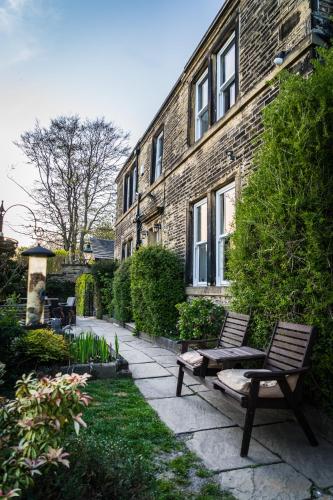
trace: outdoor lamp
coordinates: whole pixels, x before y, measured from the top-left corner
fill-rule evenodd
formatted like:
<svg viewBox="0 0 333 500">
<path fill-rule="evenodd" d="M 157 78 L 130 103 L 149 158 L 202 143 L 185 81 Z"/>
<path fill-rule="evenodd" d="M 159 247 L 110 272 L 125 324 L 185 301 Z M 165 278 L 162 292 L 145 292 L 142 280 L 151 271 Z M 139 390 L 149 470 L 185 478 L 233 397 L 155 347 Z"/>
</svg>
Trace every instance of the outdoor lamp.
<svg viewBox="0 0 333 500">
<path fill-rule="evenodd" d="M 274 63 L 275 65 L 280 66 L 282 65 L 286 57 L 287 53 L 286 51 L 280 51 L 282 52 L 278 53 L 274 59 Z"/>
<path fill-rule="evenodd" d="M 27 302 L 26 319 L 26 325 L 32 326 L 36 326 L 44 323 L 44 303 L 47 268 L 47 258 L 56 256 L 53 252 L 43 247 L 42 248 L 39 243 L 36 247 L 23 251 L 20 255 L 29 257 L 28 276 Z"/>
</svg>

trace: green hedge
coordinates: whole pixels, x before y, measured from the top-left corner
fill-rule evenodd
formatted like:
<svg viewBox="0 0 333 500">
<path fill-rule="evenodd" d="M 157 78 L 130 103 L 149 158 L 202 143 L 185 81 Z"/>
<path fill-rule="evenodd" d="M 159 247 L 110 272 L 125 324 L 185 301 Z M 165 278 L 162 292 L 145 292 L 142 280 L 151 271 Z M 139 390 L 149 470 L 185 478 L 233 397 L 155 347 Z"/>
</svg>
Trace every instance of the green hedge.
<svg viewBox="0 0 333 500">
<path fill-rule="evenodd" d="M 183 270 L 183 265 L 179 258 L 172 252 L 160 246 L 151 246 L 149 247 L 142 247 L 132 255 L 131 272 L 131 291 L 133 315 L 137 330 L 156 336 L 172 336 L 176 335 L 176 327 L 178 315 L 176 304 L 182 302 L 185 298 L 185 294 Z"/>
<path fill-rule="evenodd" d="M 128 258 L 122 262 L 119 267 L 116 271 L 114 275 L 113 286 L 113 315 L 117 320 L 125 322 L 132 320 L 131 288 L 131 258 Z"/>
<path fill-rule="evenodd" d="M 225 312 L 223 306 L 215 304 L 211 300 L 204 298 L 196 298 L 188 302 L 184 302 L 175 306 L 179 312 L 178 328 L 180 339 L 184 340 L 188 339 L 217 338 L 220 333 Z"/>
<path fill-rule="evenodd" d="M 76 279 L 75 287 L 76 303 L 76 311 L 79 316 L 88 316 L 90 312 L 89 309 L 89 305 L 94 302 L 95 286 L 95 282 L 94 278 L 92 274 L 83 274 Z"/>
<path fill-rule="evenodd" d="M 319 334 L 314 348 L 311 386 L 313 398 L 320 396 L 322 404 L 332 405 L 333 395 L 333 318 L 332 314 L 333 284 L 333 156 L 332 148 L 333 134 L 333 50 L 320 50 L 320 59 L 314 63 L 314 72 L 307 80 L 297 75 L 285 75 L 282 80 L 279 96 L 264 110 L 264 126 L 263 141 L 255 160 L 258 169 L 251 175 L 236 210 L 236 228 L 233 238 L 233 249 L 230 253 L 230 271 L 233 282 L 232 291 L 233 297 L 232 308 L 247 313 L 251 307 L 253 315 L 252 344 L 261 347 L 267 346 L 273 323 L 279 319 L 318 326 Z"/>
<path fill-rule="evenodd" d="M 98 261 L 91 265 L 91 271 L 95 281 L 95 295 L 96 317 L 101 319 L 104 313 L 112 316 L 113 285 L 113 280 L 115 271 L 118 265 L 118 262 L 113 260 L 105 260 L 101 261 Z"/>
</svg>

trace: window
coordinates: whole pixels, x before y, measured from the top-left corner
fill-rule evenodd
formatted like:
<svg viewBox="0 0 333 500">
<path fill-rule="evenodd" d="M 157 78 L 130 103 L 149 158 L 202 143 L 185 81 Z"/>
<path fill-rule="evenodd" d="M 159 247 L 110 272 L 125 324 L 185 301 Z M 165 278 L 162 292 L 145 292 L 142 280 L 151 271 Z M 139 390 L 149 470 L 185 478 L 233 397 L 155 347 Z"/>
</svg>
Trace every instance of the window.
<svg viewBox="0 0 333 500">
<path fill-rule="evenodd" d="M 158 136 L 154 138 L 153 145 L 153 155 L 152 176 L 152 180 L 151 178 L 152 183 L 156 181 L 160 176 L 162 172 L 162 168 L 163 148 L 163 130 Z"/>
<path fill-rule="evenodd" d="M 124 182 L 124 212 L 126 212 L 133 204 L 135 202 L 137 189 L 137 168 L 136 163 L 132 168 L 129 173 L 125 175 Z"/>
<path fill-rule="evenodd" d="M 208 68 L 202 75 L 197 82 L 195 88 L 195 140 L 199 140 L 208 129 Z"/>
<path fill-rule="evenodd" d="M 235 34 L 234 32 L 232 35 L 217 55 L 217 119 L 223 116 L 235 102 L 236 96 L 236 57 Z"/>
<path fill-rule="evenodd" d="M 216 194 L 216 284 L 220 285 L 228 283 L 228 266 L 227 264 L 228 252 L 230 244 L 230 236 L 232 232 L 235 209 L 235 184 L 231 183 L 220 190 Z"/>
<path fill-rule="evenodd" d="M 193 265 L 193 285 L 207 285 L 207 200 L 206 198 L 194 205 L 194 220 L 193 218 L 194 225 L 193 232 L 194 236 Z"/>
<path fill-rule="evenodd" d="M 133 252 L 133 240 L 131 239 L 122 244 L 122 259 L 126 259 L 126 258 L 131 256 Z"/>
</svg>

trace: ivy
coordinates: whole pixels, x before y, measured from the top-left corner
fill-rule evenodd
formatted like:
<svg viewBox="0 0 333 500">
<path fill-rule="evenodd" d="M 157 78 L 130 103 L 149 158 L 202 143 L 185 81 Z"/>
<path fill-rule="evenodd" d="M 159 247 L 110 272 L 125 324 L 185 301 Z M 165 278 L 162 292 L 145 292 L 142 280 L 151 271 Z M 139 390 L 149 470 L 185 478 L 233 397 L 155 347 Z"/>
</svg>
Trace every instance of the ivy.
<svg viewBox="0 0 333 500">
<path fill-rule="evenodd" d="M 92 274 L 83 274 L 77 278 L 75 286 L 76 302 L 76 310 L 78 315 L 83 316 L 88 316 L 90 313 L 90 305 L 94 298 L 95 281 Z"/>
<path fill-rule="evenodd" d="M 241 312 L 253 312 L 252 345 L 265 348 L 270 337 L 273 323 L 279 319 L 318 326 L 318 337 L 314 348 L 312 377 L 309 387 L 313 396 L 328 404 L 333 398 L 333 313 L 332 309 L 333 297 L 332 265 L 333 261 L 333 49 L 319 49 L 319 57 L 314 63 L 314 71 L 307 79 L 295 74 L 284 74 L 281 78 L 279 95 L 263 112 L 264 129 L 262 141 L 255 158 L 256 169 L 249 179 L 236 208 L 235 230 L 229 262 L 232 281 L 232 308 Z"/>
</svg>

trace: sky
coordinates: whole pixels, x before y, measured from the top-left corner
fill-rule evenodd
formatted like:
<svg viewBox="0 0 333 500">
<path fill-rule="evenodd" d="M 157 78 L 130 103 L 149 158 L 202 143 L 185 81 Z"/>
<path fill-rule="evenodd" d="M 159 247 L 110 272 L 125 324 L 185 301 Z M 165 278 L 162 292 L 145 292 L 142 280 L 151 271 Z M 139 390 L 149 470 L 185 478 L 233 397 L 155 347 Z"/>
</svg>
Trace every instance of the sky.
<svg viewBox="0 0 333 500">
<path fill-rule="evenodd" d="M 56 116 L 76 114 L 91 119 L 103 116 L 130 133 L 130 145 L 134 147 L 181 73 L 187 61 L 222 5 L 222 0 L 0 0 L 0 201 L 4 200 L 5 208 L 14 203 L 24 203 L 34 208 L 28 196 L 8 178 L 13 178 L 27 189 L 32 185 L 35 175 L 33 167 L 26 164 L 25 159 L 13 142 L 18 140 L 23 132 L 32 129 L 37 118 L 44 127 Z M 29 214 L 24 208 L 12 208 L 5 217 L 4 234 L 19 240 L 19 244 L 31 244 L 31 239 L 14 232 Z"/>
</svg>

